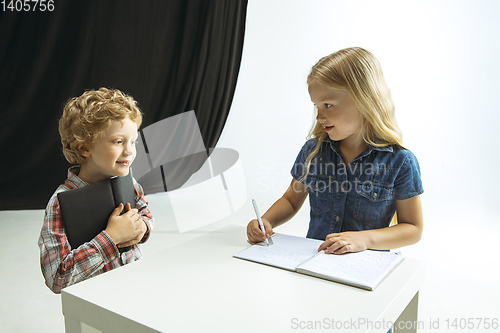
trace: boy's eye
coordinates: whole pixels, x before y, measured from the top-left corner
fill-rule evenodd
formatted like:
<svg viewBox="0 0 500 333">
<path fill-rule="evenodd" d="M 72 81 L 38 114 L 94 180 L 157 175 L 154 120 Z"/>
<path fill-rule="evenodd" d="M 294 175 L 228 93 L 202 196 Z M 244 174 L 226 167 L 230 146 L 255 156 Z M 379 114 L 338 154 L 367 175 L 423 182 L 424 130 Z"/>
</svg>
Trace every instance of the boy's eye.
<svg viewBox="0 0 500 333">
<path fill-rule="evenodd" d="M 121 144 L 122 142 L 122 140 L 115 140 L 114 143 L 117 144 Z"/>
<path fill-rule="evenodd" d="M 137 145 L 138 144 L 138 140 L 134 140 L 130 143 L 133 145 Z"/>
<path fill-rule="evenodd" d="M 325 103 L 325 107 L 327 108 L 329 108 L 333 105 L 326 103 Z"/>
</svg>

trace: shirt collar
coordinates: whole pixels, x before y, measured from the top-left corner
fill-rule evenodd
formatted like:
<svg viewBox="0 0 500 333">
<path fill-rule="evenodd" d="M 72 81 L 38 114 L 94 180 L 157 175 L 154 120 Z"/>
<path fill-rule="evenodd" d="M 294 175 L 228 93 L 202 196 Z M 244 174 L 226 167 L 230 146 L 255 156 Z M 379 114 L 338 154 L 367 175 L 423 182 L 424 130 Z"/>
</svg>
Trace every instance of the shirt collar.
<svg viewBox="0 0 500 333">
<path fill-rule="evenodd" d="M 394 152 L 393 146 L 392 145 L 384 146 L 379 147 L 371 145 L 368 145 L 364 152 L 368 154 L 373 150 L 388 152 Z M 339 151 L 339 145 L 340 141 L 335 141 L 331 139 L 331 138 L 327 136 L 324 140 L 326 142 L 330 142 L 331 147 L 336 151 Z"/>
<path fill-rule="evenodd" d="M 68 169 L 68 175 L 67 182 L 68 182 L 75 188 L 76 188 L 83 186 L 87 185 L 89 184 L 77 176 L 79 175 L 80 169 L 80 165 L 76 165 L 71 167 Z"/>
<path fill-rule="evenodd" d="M 394 150 L 392 145 L 378 147 L 370 145 L 369 144 L 368 148 L 371 152 L 371 150 L 375 150 L 389 152 L 394 152 Z"/>
</svg>

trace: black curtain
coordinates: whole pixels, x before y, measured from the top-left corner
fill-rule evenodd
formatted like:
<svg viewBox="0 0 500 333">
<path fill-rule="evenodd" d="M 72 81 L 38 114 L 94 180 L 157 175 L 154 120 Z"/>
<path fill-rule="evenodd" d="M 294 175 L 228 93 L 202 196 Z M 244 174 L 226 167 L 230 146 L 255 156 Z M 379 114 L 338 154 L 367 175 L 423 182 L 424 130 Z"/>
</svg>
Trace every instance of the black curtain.
<svg viewBox="0 0 500 333">
<path fill-rule="evenodd" d="M 126 0 L 114 1 L 89 0 L 85 1 L 55 1 L 53 11 L 0 11 L 0 147 L 3 158 L 0 164 L 0 209 L 43 209 L 53 192 L 65 179 L 69 165 L 62 154 L 58 129 L 58 120 L 65 102 L 89 89 L 97 89 L 102 86 L 119 89 L 133 96 L 139 103 L 144 115 L 143 128 L 158 121 L 188 110 L 194 110 L 207 151 L 216 145 L 226 120 L 233 96 L 240 64 L 245 26 L 247 0 L 162 0 L 152 1 Z"/>
</svg>

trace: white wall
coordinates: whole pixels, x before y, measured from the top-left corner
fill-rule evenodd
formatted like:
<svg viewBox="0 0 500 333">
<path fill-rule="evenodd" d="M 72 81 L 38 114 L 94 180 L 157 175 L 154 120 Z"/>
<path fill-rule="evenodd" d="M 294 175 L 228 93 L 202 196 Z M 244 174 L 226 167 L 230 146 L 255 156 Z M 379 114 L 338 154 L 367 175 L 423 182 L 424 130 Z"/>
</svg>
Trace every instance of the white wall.
<svg viewBox="0 0 500 333">
<path fill-rule="evenodd" d="M 446 321 L 454 318 L 497 317 L 500 312 L 500 290 L 497 279 L 500 192 L 499 151 L 496 138 L 500 129 L 499 103 L 500 53 L 500 1 L 476 0 L 363 1 L 359 0 L 249 0 L 245 43 L 239 79 L 229 118 L 218 146 L 237 150 L 243 163 L 249 196 L 257 199 L 261 211 L 265 211 L 283 192 L 291 180 L 289 171 L 312 123 L 313 108 L 308 95 L 305 81 L 310 68 L 320 57 L 346 47 L 361 46 L 373 52 L 381 63 L 395 102 L 397 118 L 406 144 L 419 158 L 425 192 L 422 196 L 425 228 L 422 240 L 417 244 L 403 249 L 405 256 L 426 261 L 426 282 L 421 292 L 420 320 L 441 320 L 441 330 L 420 330 L 425 332 L 444 331 Z M 282 228 L 304 234 L 308 223 L 307 203 L 297 217 Z M 483 327 L 475 327 L 475 332 L 491 332 Z"/>
<path fill-rule="evenodd" d="M 233 148 L 240 152 L 244 164 L 250 197 L 264 196 L 270 192 L 281 194 L 290 181 L 289 170 L 312 124 L 312 104 L 309 99 L 305 79 L 311 67 L 320 57 L 349 46 L 361 46 L 373 52 L 381 63 L 395 102 L 397 118 L 403 133 L 405 143 L 418 157 L 422 172 L 427 205 L 438 205 L 476 204 L 484 208 L 500 202 L 500 178 L 496 174 L 499 157 L 495 139 L 500 121 L 497 103 L 500 72 L 499 53 L 500 1 L 491 0 L 449 1 L 415 1 L 257 0 L 250 0 L 248 5 L 247 26 L 242 63 L 236 91 L 229 118 L 218 146 Z"/>
</svg>

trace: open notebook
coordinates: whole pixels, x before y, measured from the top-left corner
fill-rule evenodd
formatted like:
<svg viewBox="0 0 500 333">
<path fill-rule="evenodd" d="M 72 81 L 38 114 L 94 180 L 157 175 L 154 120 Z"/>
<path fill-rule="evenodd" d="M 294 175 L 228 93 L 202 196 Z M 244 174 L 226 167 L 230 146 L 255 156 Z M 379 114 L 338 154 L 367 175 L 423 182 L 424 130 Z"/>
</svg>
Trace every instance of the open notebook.
<svg viewBox="0 0 500 333">
<path fill-rule="evenodd" d="M 380 283 L 394 268 L 402 262 L 403 258 L 399 252 L 381 251 L 375 251 L 369 250 L 361 252 L 341 255 L 326 254 L 317 250 L 322 241 L 282 234 L 273 234 L 273 246 L 267 246 L 263 243 L 256 244 L 234 255 L 235 258 L 248 260 L 333 281 L 372 291 L 377 287 Z"/>
</svg>

